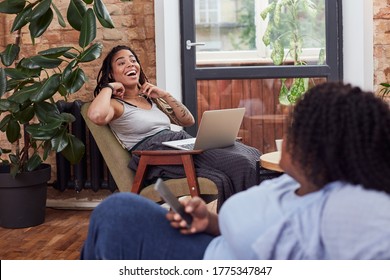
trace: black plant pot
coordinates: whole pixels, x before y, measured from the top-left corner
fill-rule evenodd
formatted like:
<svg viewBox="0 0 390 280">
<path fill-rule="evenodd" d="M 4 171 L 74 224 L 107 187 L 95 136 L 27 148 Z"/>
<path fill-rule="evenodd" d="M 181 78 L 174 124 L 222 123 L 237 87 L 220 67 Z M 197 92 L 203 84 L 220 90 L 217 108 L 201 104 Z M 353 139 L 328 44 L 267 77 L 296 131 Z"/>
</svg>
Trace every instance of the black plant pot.
<svg viewBox="0 0 390 280">
<path fill-rule="evenodd" d="M 47 190 L 47 183 L 51 176 L 51 166 L 47 164 L 42 164 L 41 167 L 34 171 L 18 174 L 14 179 L 9 173 L 9 166 L 0 166 L 0 226 L 6 228 L 24 228 L 38 225 L 43 223 L 45 219 L 45 214 Z"/>
</svg>

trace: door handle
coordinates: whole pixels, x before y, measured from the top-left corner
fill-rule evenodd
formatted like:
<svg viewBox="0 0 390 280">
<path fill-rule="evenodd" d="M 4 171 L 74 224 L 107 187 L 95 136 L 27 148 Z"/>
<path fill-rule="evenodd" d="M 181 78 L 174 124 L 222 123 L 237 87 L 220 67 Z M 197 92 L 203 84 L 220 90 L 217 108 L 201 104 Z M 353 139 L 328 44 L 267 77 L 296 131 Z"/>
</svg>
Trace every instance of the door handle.
<svg viewBox="0 0 390 280">
<path fill-rule="evenodd" d="M 189 50 L 190 50 L 192 46 L 203 46 L 206 44 L 203 42 L 191 42 L 191 40 L 187 40 L 186 43 L 186 49 Z"/>
</svg>

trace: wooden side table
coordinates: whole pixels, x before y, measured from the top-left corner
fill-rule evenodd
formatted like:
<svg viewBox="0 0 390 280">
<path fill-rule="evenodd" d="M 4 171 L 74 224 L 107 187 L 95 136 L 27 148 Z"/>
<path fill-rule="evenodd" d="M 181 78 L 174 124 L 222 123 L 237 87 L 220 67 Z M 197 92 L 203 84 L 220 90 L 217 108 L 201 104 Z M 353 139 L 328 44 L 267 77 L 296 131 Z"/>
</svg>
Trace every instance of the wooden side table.
<svg viewBox="0 0 390 280">
<path fill-rule="evenodd" d="M 276 178 L 283 174 L 284 171 L 280 168 L 279 163 L 281 155 L 280 152 L 270 152 L 272 153 L 268 153 L 261 155 L 257 166 L 257 182 L 259 185 L 262 181 Z"/>
<path fill-rule="evenodd" d="M 260 156 L 260 165 L 264 168 L 275 171 L 280 172 L 284 172 L 280 166 L 279 165 L 281 155 L 282 154 L 278 151 L 275 152 L 267 153 Z"/>
</svg>

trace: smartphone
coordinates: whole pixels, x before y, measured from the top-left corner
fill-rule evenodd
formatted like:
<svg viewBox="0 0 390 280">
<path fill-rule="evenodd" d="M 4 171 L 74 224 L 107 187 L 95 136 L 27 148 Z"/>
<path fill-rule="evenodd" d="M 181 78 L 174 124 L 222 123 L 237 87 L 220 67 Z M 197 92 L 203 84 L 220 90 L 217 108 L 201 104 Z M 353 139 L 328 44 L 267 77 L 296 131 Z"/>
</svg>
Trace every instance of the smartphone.
<svg viewBox="0 0 390 280">
<path fill-rule="evenodd" d="M 189 214 L 184 211 L 184 207 L 169 189 L 161 178 L 158 178 L 157 182 L 156 182 L 154 187 L 156 191 L 160 194 L 161 198 L 177 213 L 182 217 L 182 219 L 186 221 L 188 229 L 191 226 L 193 217 Z"/>
</svg>

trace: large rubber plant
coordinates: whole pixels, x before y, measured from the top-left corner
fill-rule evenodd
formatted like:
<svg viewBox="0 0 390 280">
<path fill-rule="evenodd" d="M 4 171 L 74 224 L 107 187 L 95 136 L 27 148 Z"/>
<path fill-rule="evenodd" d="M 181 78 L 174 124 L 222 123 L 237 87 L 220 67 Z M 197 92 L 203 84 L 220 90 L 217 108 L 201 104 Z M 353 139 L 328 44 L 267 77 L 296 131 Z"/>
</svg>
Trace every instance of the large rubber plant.
<svg viewBox="0 0 390 280">
<path fill-rule="evenodd" d="M 66 100 L 70 95 L 80 90 L 86 81 L 86 76 L 81 66 L 96 60 L 102 53 L 102 43 L 95 42 L 97 27 L 97 20 L 104 28 L 114 28 L 113 22 L 102 0 L 70 0 L 67 9 L 66 15 L 62 15 L 53 0 L 5 0 L 0 3 L 0 13 L 14 16 L 10 32 L 15 35 L 15 42 L 7 45 L 0 55 L 1 60 L 0 77 L 0 110 L 1 116 L 0 129 L 9 143 L 9 147 L 0 147 L 0 153 L 2 164 L 10 165 L 10 172 L 14 177 L 19 173 L 35 170 L 46 160 L 52 151 L 60 153 L 73 164 L 78 162 L 84 155 L 85 148 L 83 143 L 73 135 L 68 132 L 68 127 L 75 119 L 73 115 L 60 112 L 55 104 L 58 98 Z M 69 46 L 64 42 L 56 42 L 58 47 L 50 48 L 28 56 L 27 51 L 20 43 L 20 35 L 23 28 L 28 28 L 32 43 L 49 29 L 55 17 L 62 28 L 68 25 L 79 33 L 78 46 Z"/>
</svg>

